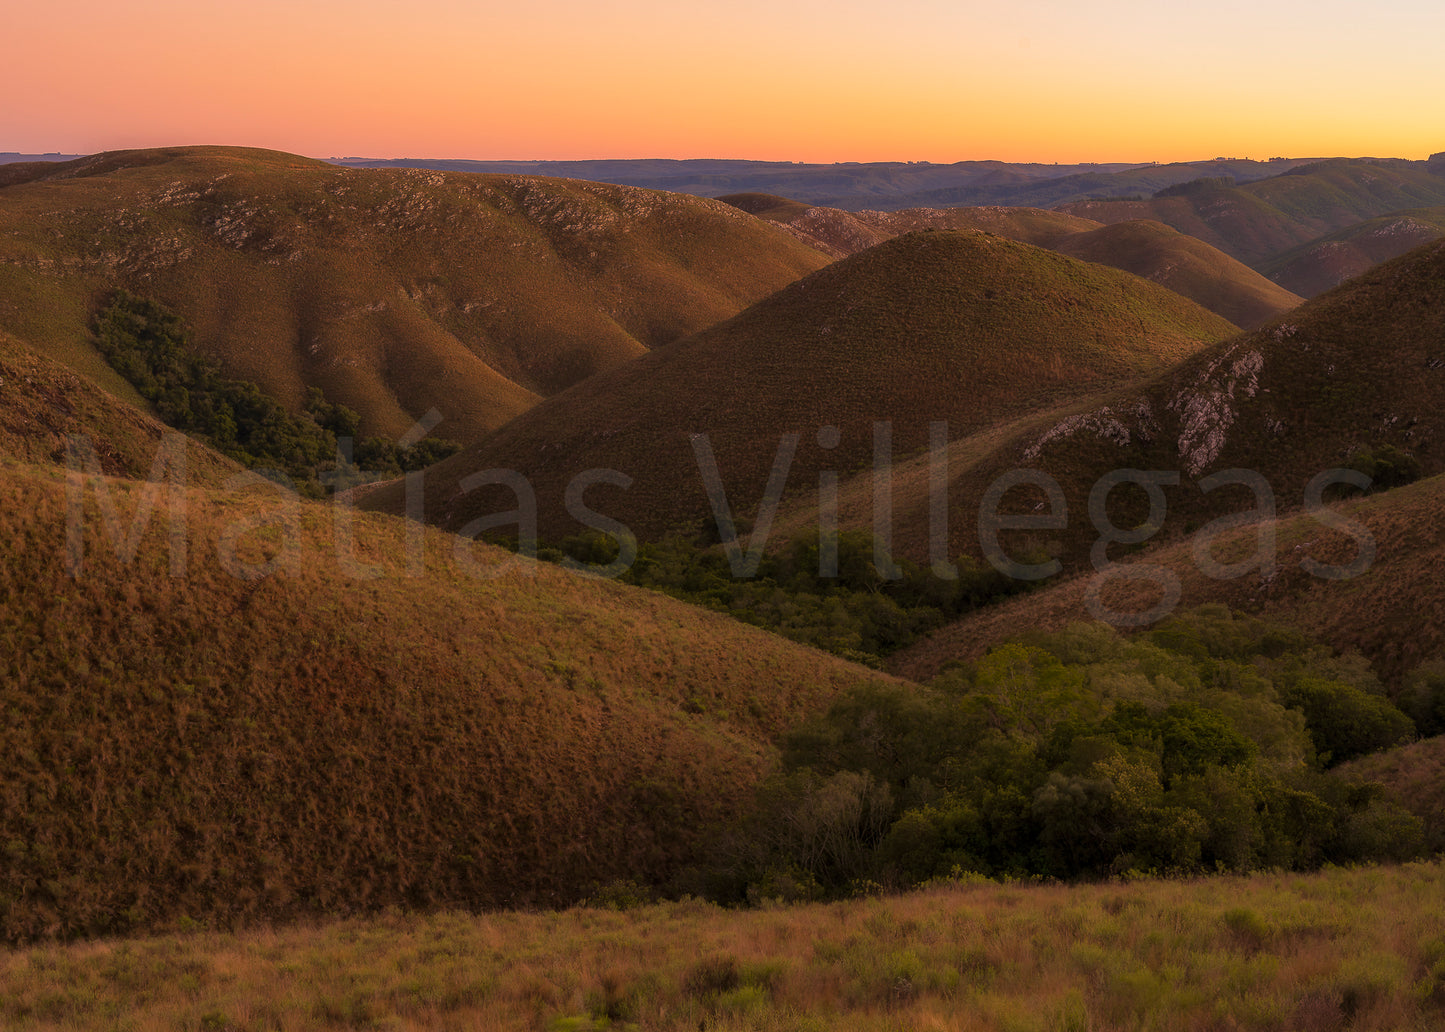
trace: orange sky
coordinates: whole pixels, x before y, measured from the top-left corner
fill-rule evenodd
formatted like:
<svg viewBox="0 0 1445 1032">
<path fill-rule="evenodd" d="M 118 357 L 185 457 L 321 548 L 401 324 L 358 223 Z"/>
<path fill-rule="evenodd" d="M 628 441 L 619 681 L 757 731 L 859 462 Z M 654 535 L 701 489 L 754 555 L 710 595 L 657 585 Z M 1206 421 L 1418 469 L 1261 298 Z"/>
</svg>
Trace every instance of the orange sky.
<svg viewBox="0 0 1445 1032">
<path fill-rule="evenodd" d="M 1367 9 L 1355 0 L 1219 0 L 1183 5 L 1171 0 L 1017 0 L 1013 4 L 902 0 L 887 8 L 854 0 L 741 0 L 725 7 L 629 0 L 606 5 L 540 0 L 536 6 L 451 0 L 260 0 L 225 10 L 177 0 L 139 0 L 124 6 L 81 0 L 11 6 L 5 15 L 9 95 L 0 116 L 0 150 L 84 152 L 125 147 L 204 143 L 269 147 L 315 156 L 361 155 L 493 158 L 728 157 L 807 161 L 866 160 L 1162 161 L 1227 156 L 1377 155 L 1419 158 L 1444 149 L 1445 7 L 1436 0 L 1387 0 Z"/>
</svg>

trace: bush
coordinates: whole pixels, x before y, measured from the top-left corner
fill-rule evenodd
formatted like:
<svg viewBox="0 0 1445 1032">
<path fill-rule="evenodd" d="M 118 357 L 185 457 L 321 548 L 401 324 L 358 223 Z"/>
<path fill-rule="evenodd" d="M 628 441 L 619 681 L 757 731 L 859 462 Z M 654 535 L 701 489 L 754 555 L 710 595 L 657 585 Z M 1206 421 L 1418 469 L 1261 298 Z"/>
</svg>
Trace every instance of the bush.
<svg viewBox="0 0 1445 1032">
<path fill-rule="evenodd" d="M 1100 624 L 1001 645 L 975 664 L 942 674 L 924 689 L 880 684 L 856 687 L 835 700 L 828 712 L 784 738 L 781 769 L 765 785 L 759 803 L 766 829 L 744 837 L 758 850 L 748 860 L 755 870 L 786 871 L 825 894 L 843 896 L 862 879 L 906 887 L 963 870 L 993 877 L 1102 877 L 1144 872 L 1313 868 L 1325 863 L 1409 858 L 1424 847 L 1420 822 L 1371 790 L 1316 769 L 1316 751 L 1329 763 L 1394 744 L 1414 732 L 1408 718 L 1382 697 L 1374 673 L 1355 656 L 1336 656 L 1296 634 L 1212 605 L 1131 640 Z"/>
<path fill-rule="evenodd" d="M 1285 704 L 1303 711 L 1308 730 L 1323 765 L 1333 766 L 1355 757 L 1397 745 L 1412 738 L 1416 730 L 1410 718 L 1385 699 L 1343 682 L 1304 677 L 1286 690 L 1283 697 Z"/>
<path fill-rule="evenodd" d="M 1413 719 L 1421 737 L 1431 737 L 1445 733 L 1445 662 L 1435 661 L 1420 666 L 1407 678 L 1399 699 L 1399 708 Z"/>
</svg>

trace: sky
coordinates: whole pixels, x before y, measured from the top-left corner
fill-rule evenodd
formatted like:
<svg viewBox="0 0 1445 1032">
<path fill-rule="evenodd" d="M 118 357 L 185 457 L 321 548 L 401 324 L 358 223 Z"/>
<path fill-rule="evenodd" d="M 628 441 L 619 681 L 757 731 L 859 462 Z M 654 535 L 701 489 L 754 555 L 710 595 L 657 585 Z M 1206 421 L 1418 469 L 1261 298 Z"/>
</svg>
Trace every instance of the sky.
<svg viewBox="0 0 1445 1032">
<path fill-rule="evenodd" d="M 656 0 L 498 2 L 494 0 L 264 0 L 221 6 L 174 0 L 51 0 L 9 6 L 4 16 L 8 96 L 0 113 L 0 151 L 84 153 L 107 149 L 190 144 L 227 144 L 273 148 L 311 156 L 536 159 L 702 157 L 805 161 L 1171 161 L 1215 157 L 1389 156 L 1420 158 L 1445 149 L 1445 5 L 1435 0 L 1382 0 L 1370 8 L 1354 0 L 1015 0 L 985 4 L 967 0 L 746 0 L 706 5 Z"/>
</svg>

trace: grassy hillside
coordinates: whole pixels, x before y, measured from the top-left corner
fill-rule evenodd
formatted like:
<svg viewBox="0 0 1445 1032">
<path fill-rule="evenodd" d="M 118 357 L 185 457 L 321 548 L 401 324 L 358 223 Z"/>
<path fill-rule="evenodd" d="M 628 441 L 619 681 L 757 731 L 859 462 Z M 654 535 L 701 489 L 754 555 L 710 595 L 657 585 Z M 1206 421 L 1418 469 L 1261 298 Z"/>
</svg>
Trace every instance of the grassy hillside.
<svg viewBox="0 0 1445 1032">
<path fill-rule="evenodd" d="M 720 200 L 776 225 L 810 246 L 835 258 L 847 257 L 883 241 L 897 234 L 880 230 L 866 223 L 862 216 L 835 208 L 811 206 L 771 194 L 746 193 L 723 196 Z"/>
<path fill-rule="evenodd" d="M 66 464 L 66 438 L 73 434 L 88 437 L 101 469 L 108 475 L 143 479 L 149 474 L 168 428 L 59 363 L 43 356 L 0 330 L 0 457 L 32 464 Z M 190 482 L 199 486 L 218 486 L 240 468 L 193 439 L 187 443 Z"/>
<path fill-rule="evenodd" d="M 1394 792 L 1407 808 L 1423 820 L 1434 848 L 1445 850 L 1445 736 L 1436 736 L 1386 751 L 1359 758 L 1339 768 L 1339 774 L 1362 781 L 1382 784 Z"/>
<path fill-rule="evenodd" d="M 1110 224 L 1134 219 L 1153 219 L 1204 241 L 1258 270 L 1287 250 L 1371 218 L 1408 209 L 1445 204 L 1445 177 L 1416 162 L 1336 159 L 1292 168 L 1283 174 L 1234 187 L 1207 177 L 1196 185 L 1171 187 L 1148 200 L 1109 200 L 1073 202 L 1060 206 L 1067 213 Z"/>
<path fill-rule="evenodd" d="M 1180 582 L 1180 608 L 1215 601 L 1287 624 L 1337 648 L 1362 652 L 1396 690 L 1419 665 L 1445 657 L 1445 543 L 1437 518 L 1445 504 L 1445 477 L 1434 478 L 1339 505 L 1339 513 L 1363 526 L 1374 542 L 1375 556 L 1367 571 L 1349 579 L 1333 580 L 1311 575 L 1304 561 L 1346 566 L 1360 554 L 1357 540 L 1307 514 L 1289 515 L 1268 525 L 1275 535 L 1276 569 L 1271 573 L 1254 570 L 1226 580 L 1205 575 L 1194 553 L 1196 523 L 1166 546 L 1149 550 L 1137 559 L 1169 570 Z M 935 675 L 951 660 L 976 658 L 996 642 L 1027 629 L 1056 630 L 1090 618 L 1089 596 L 1097 581 L 1092 573 L 1084 573 L 1036 592 L 978 611 L 893 656 L 889 666 L 895 673 L 922 681 Z M 1124 614 L 1144 612 L 1159 600 L 1158 588 L 1127 575 L 1099 583 L 1101 603 Z M 1244 560 L 1258 547 L 1257 527 L 1252 525 L 1224 533 L 1209 553 L 1220 562 Z"/>
<path fill-rule="evenodd" d="M 295 411 L 309 385 L 361 414 L 374 431 L 397 436 L 433 406 L 447 419 L 440 436 L 474 440 L 549 393 L 734 314 L 828 260 L 785 234 L 718 202 L 591 183 L 409 170 L 354 170 L 274 152 L 224 148 L 175 148 L 105 154 L 72 162 L 18 166 L 0 190 L 0 327 L 111 388 L 119 385 L 88 342 L 88 324 L 99 295 L 116 285 L 168 306 L 192 327 L 197 344 L 232 377 L 252 381 Z"/>
<path fill-rule="evenodd" d="M 1177 473 L 1178 485 L 1160 487 L 1167 507 L 1153 542 L 1180 535 L 1218 515 L 1256 506 L 1249 488 L 1234 485 L 1207 492 L 1199 486 L 1207 476 L 1232 469 L 1251 470 L 1263 477 L 1281 513 L 1302 507 L 1308 483 L 1327 470 L 1348 466 L 1372 476 L 1376 489 L 1445 471 L 1445 457 L 1438 446 L 1445 403 L 1445 311 L 1435 302 L 1445 288 L 1445 246 L 1437 242 L 1371 271 L 1244 336 L 1209 348 L 1139 387 L 1102 392 L 1083 404 L 1061 405 L 1046 415 L 1025 417 L 956 442 L 950 456 L 951 553 L 979 554 L 976 520 L 986 488 L 997 478 L 1016 469 L 1040 469 L 1060 483 L 1069 515 L 1065 529 L 1003 532 L 1001 540 L 1014 549 L 1045 547 L 1071 569 L 1084 568 L 1100 535 L 1089 515 L 1090 492 L 1105 474 L 1119 469 Z M 917 554 L 925 546 L 931 517 L 926 457 L 897 465 L 892 496 L 896 547 Z M 1130 531 L 1150 521 L 1144 490 L 1126 486 L 1109 493 L 1107 515 L 1114 527 Z M 865 530 L 872 525 L 866 477 L 841 488 L 841 525 Z M 1000 511 L 1014 515 L 1050 508 L 1038 488 L 1017 488 L 1007 497 Z M 788 519 L 805 524 L 816 517 L 801 505 Z M 1116 544 L 1108 554 L 1116 559 L 1130 549 Z"/>
<path fill-rule="evenodd" d="M 1063 213 L 1036 208 L 984 206 L 982 207 L 922 208 L 891 212 L 864 211 L 856 215 L 860 220 L 880 231 L 893 235 L 925 229 L 985 231 L 1009 239 L 1038 246 L 1052 248 L 1061 240 L 1071 235 L 1099 228 L 1099 223 Z"/>
<path fill-rule="evenodd" d="M 1270 319 L 1299 305 L 1303 299 L 1208 244 L 1152 220 L 1127 221 L 1059 239 L 1048 246 L 1073 257 L 1120 268 L 1163 285 L 1249 330 Z"/>
<path fill-rule="evenodd" d="M 517 504 L 510 489 L 459 491 L 460 480 L 479 470 L 508 467 L 527 477 L 540 496 L 543 537 L 557 538 L 581 529 L 561 508 L 565 485 L 578 474 L 593 468 L 613 469 L 633 479 L 629 488 L 597 488 L 587 503 L 646 537 L 712 517 L 691 435 L 707 433 L 734 514 L 751 520 L 785 433 L 802 434 L 787 482 L 789 490 L 814 498 L 820 470 L 851 472 L 872 462 L 874 421 L 891 421 L 894 451 L 901 457 L 927 447 L 929 421 L 946 421 L 955 436 L 1157 370 L 1235 332 L 1233 326 L 1172 292 L 1126 274 L 980 233 L 923 232 L 899 237 L 819 271 L 721 325 L 585 382 L 519 418 L 481 444 L 433 467 L 427 477 L 427 519 L 457 529 L 478 515 L 507 512 Z M 368 495 L 366 503 L 399 511 L 399 488 Z"/>
<path fill-rule="evenodd" d="M 1060 212 L 1031 208 L 976 207 L 852 213 L 833 208 L 811 207 L 771 195 L 745 194 L 722 199 L 782 227 L 819 250 L 842 257 L 896 235 L 926 229 L 983 231 L 1127 271 L 1162 284 L 1241 327 L 1252 328 L 1300 303 L 1302 299 L 1210 245 L 1156 222 L 1141 220 L 1109 226 Z"/>
<path fill-rule="evenodd" d="M 126 1023 L 140 1029 L 532 1029 L 636 1028 L 656 1032 L 787 1030 L 791 1032 L 1058 1032 L 1087 1029 L 1268 1032 L 1284 1029 L 1426 1032 L 1445 1018 L 1445 946 L 1437 916 L 1445 897 L 1445 870 L 1438 863 L 1324 872 L 1082 886 L 946 884 L 913 894 L 790 908 L 730 912 L 691 901 L 630 909 L 361 919 L 233 935 L 211 933 L 33 948 L 0 957 L 0 1019 L 13 1029 L 35 1032 Z"/>
<path fill-rule="evenodd" d="M 0 711 L 0 751 L 8 758 L 0 777 L 0 939 L 111 933 L 189 920 L 220 924 L 401 907 L 470 907 L 570 901 L 618 877 L 660 883 L 694 858 L 704 830 L 746 806 L 752 786 L 770 760 L 772 736 L 870 672 L 664 597 L 544 566 L 496 571 L 507 555 L 479 546 L 459 560 L 451 537 L 426 532 L 424 565 L 416 526 L 380 517 L 356 517 L 354 558 L 329 506 L 301 504 L 290 515 L 269 487 L 239 494 L 185 493 L 184 552 L 172 552 L 163 497 L 132 560 L 107 537 L 99 496 L 87 491 L 79 574 L 67 556 L 67 493 L 62 474 L 6 462 L 0 481 Z M 107 481 L 123 535 L 144 495 L 141 484 Z"/>
<path fill-rule="evenodd" d="M 1275 281 L 1304 296 L 1314 296 L 1364 272 L 1375 265 L 1398 256 L 1445 234 L 1445 207 L 1412 210 L 1366 220 L 1281 254 L 1261 268 Z"/>
</svg>

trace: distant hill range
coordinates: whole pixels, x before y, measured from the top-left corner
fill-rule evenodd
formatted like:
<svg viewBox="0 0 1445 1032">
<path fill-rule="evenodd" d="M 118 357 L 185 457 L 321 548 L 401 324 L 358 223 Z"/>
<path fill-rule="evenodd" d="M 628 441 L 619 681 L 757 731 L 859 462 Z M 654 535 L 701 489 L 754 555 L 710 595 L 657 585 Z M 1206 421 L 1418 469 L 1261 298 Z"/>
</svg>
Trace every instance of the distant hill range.
<svg viewBox="0 0 1445 1032">
<path fill-rule="evenodd" d="M 1148 196 L 1163 188 L 1203 177 L 1227 177 L 1242 183 L 1277 175 L 1319 158 L 1279 158 L 1265 161 L 1231 158 L 1164 164 L 1147 162 L 1056 164 L 965 161 L 949 164 L 893 162 L 819 164 L 715 159 L 677 160 L 480 161 L 443 159 L 387 159 L 344 157 L 329 160 L 352 168 L 416 168 L 583 179 L 716 197 L 745 191 L 779 194 L 807 203 L 854 210 L 967 205 L 1050 206 L 1093 197 Z"/>
<path fill-rule="evenodd" d="M 1147 199 L 1074 201 L 1059 206 L 1067 213 L 1109 224 L 1136 219 L 1153 219 L 1199 239 L 1257 269 L 1282 275 L 1279 263 L 1288 252 L 1380 216 L 1445 205 L 1445 163 L 1379 159 L 1333 159 L 1292 168 L 1280 175 L 1248 182 L 1211 176 L 1165 188 Z M 1323 279 L 1296 272 L 1276 281 L 1297 292 L 1342 281 L 1329 275 Z M 1417 235 L 1399 235 L 1400 249 L 1385 256 L 1392 257 L 1423 242 Z"/>
<path fill-rule="evenodd" d="M 1055 165 L 977 161 L 942 164 L 900 162 L 817 164 L 715 160 L 483 161 L 345 158 L 331 160 L 350 167 L 443 169 L 590 179 L 729 199 L 757 215 L 807 231 L 797 235 L 837 258 L 904 230 L 888 227 L 880 213 L 908 214 L 912 210 L 998 207 L 1052 209 L 1100 224 L 1150 219 L 1198 239 L 1263 274 L 1293 293 L 1309 297 L 1427 240 L 1431 215 L 1417 212 L 1413 223 L 1341 253 L 1331 235 L 1385 215 L 1396 217 L 1445 204 L 1445 159 L 1438 154 L 1425 161 L 1390 158 L 1276 158 L 1265 161 L 1229 158 L 1169 164 L 1131 163 Z M 1039 224 L 1044 238 L 994 229 L 1005 236 L 1051 247 L 1046 228 Z M 834 209 L 857 216 L 856 222 L 826 214 L 819 209 Z M 790 213 L 776 201 L 799 206 Z"/>
<path fill-rule="evenodd" d="M 84 156 L 77 154 L 64 154 L 57 152 L 34 154 L 15 152 L 0 152 L 0 165 L 15 163 L 42 162 L 71 161 Z"/>
</svg>

